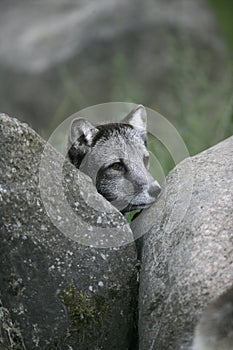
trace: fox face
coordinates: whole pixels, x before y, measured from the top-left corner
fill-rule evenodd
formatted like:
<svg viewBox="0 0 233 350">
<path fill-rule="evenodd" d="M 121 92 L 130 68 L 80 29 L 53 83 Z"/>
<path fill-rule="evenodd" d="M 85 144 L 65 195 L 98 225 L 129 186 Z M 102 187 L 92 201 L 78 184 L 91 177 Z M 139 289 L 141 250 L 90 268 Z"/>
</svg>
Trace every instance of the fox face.
<svg viewBox="0 0 233 350">
<path fill-rule="evenodd" d="M 125 213 L 137 209 L 142 209 L 150 206 L 156 199 L 160 191 L 160 186 L 154 179 L 149 172 L 149 153 L 147 147 L 146 127 L 147 117 L 145 108 L 140 105 L 133 110 L 119 123 L 111 123 L 95 126 L 84 119 L 76 119 L 71 122 L 68 145 L 68 157 L 73 164 L 83 172 L 90 176 L 98 192 L 102 195 L 124 214 Z"/>
</svg>

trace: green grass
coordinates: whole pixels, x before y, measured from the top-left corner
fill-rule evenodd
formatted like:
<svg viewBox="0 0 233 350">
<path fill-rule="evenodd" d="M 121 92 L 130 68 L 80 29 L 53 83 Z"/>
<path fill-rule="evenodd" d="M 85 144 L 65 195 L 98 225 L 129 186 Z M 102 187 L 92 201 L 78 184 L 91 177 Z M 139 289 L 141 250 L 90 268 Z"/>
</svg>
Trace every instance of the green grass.
<svg viewBox="0 0 233 350">
<path fill-rule="evenodd" d="M 232 58 L 233 60 L 233 1 L 231 0 L 208 0 L 211 5 L 214 11 L 221 30 L 231 53 Z"/>
</svg>

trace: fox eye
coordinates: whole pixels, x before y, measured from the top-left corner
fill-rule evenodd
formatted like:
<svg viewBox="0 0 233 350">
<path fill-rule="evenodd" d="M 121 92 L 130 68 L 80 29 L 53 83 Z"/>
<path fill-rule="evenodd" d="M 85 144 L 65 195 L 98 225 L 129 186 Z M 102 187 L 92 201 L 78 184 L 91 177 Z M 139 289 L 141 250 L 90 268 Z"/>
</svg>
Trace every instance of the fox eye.
<svg viewBox="0 0 233 350">
<path fill-rule="evenodd" d="M 126 170 L 124 164 L 120 162 L 116 162 L 110 165 L 110 167 L 111 169 L 122 172 L 126 172 L 124 171 Z"/>
</svg>

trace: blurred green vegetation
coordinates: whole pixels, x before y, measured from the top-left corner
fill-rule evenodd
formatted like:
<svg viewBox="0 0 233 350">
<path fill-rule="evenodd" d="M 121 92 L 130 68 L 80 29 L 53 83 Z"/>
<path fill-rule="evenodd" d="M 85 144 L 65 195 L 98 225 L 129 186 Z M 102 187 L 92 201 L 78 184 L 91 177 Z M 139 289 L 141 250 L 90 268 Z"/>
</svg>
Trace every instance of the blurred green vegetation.
<svg viewBox="0 0 233 350">
<path fill-rule="evenodd" d="M 233 1 L 231 0 L 209 0 L 210 5 L 211 5 L 214 10 L 216 16 L 219 23 L 219 26 L 224 36 L 230 51 L 232 57 L 233 59 Z"/>
</svg>

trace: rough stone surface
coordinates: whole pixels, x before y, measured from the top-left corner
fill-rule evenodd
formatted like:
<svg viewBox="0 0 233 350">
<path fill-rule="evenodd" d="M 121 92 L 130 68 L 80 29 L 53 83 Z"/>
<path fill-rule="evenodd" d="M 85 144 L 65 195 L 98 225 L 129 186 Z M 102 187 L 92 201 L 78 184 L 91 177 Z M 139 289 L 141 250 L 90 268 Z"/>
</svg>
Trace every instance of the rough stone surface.
<svg viewBox="0 0 233 350">
<path fill-rule="evenodd" d="M 233 283 L 233 136 L 215 146 L 181 163 L 168 176 L 159 200 L 155 205 L 136 219 L 132 226 L 137 237 L 146 228 L 146 234 L 144 238 L 142 254 L 142 268 L 140 278 L 139 303 L 139 336 L 140 350 L 187 350 L 191 344 L 195 325 L 206 305 L 225 291 Z"/>
<path fill-rule="evenodd" d="M 133 346 L 136 285 L 136 256 L 134 244 L 105 248 L 95 248 L 95 232 L 103 232 L 99 242 L 106 241 L 108 232 L 124 237 L 131 232 L 122 215 L 99 195 L 86 176 L 78 171 L 68 162 L 64 163 L 63 171 L 64 175 L 63 182 L 65 193 L 64 197 L 73 209 L 76 232 L 72 231 L 74 225 L 68 225 L 69 233 L 65 231 L 63 212 L 59 213 L 63 204 L 53 184 L 58 184 L 58 175 L 53 173 L 46 186 L 48 197 L 54 210 L 54 215 L 61 224 L 61 231 L 52 223 L 44 207 L 39 190 L 39 167 L 45 143 L 37 134 L 26 125 L 5 115 L 0 115 L 0 209 L 1 213 L 0 230 L 0 255 L 1 259 L 0 270 L 0 349 L 59 349 L 63 350 L 92 349 L 129 349 Z M 81 245 L 79 231 L 85 234 L 85 227 L 87 235 L 92 234 L 93 246 Z M 61 157 L 52 147 L 53 158 L 47 172 L 55 168 Z"/>
<path fill-rule="evenodd" d="M 19 116 L 39 130 L 51 127 L 59 121 L 84 107 L 107 101 L 133 100 L 151 107 L 172 118 L 183 113 L 207 116 L 220 115 L 225 108 L 232 91 L 230 63 L 213 14 L 207 0 L 168 0 L 100 0 L 96 1 L 50 0 L 37 2 L 28 0 L 1 1 L 0 24 L 0 80 L 5 82 L 0 86 L 0 103 L 2 110 L 6 113 Z"/>
</svg>

